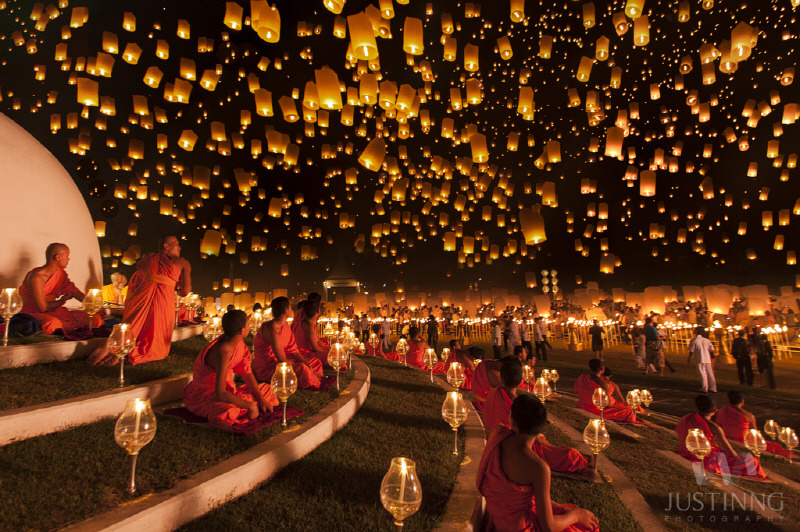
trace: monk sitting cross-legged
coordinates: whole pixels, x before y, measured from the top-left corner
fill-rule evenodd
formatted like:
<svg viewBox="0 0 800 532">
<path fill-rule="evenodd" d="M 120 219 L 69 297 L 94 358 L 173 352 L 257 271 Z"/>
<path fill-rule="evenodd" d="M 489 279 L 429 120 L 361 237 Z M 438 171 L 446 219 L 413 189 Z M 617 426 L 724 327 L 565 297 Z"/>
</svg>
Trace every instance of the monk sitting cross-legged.
<svg viewBox="0 0 800 532">
<path fill-rule="evenodd" d="M 82 310 L 71 310 L 64 307 L 65 303 L 72 298 L 82 302 L 85 296 L 69 278 L 65 271 L 70 259 L 70 250 L 64 243 L 51 243 L 46 250 L 46 265 L 34 269 L 26 274 L 23 284 L 18 288 L 23 301 L 21 312 L 29 314 L 39 321 L 44 332 L 51 335 L 60 329 L 65 338 L 74 340 L 92 337 L 91 327 L 100 327 L 104 324 L 102 318 L 98 313 L 91 324 L 89 314 Z"/>
<path fill-rule="evenodd" d="M 251 371 L 251 359 L 250 352 L 243 340 L 244 335 L 248 334 L 249 326 L 247 314 L 240 310 L 233 310 L 226 313 L 222 319 L 223 335 L 217 338 L 202 350 L 193 366 L 193 380 L 184 388 L 183 395 L 186 408 L 196 415 L 207 418 L 211 425 L 224 430 L 230 430 L 233 426 L 257 418 L 261 412 L 270 412 L 280 403 L 268 384 L 257 383 Z M 233 379 L 234 374 L 242 375 L 245 385 L 237 387 Z"/>
<path fill-rule="evenodd" d="M 290 310 L 289 300 L 285 297 L 279 297 L 272 300 L 271 305 L 273 319 L 262 324 L 255 337 L 253 347 L 254 347 L 253 372 L 259 381 L 270 382 L 279 362 L 291 362 L 294 371 L 298 379 L 298 387 L 316 389 L 320 387 L 320 377 L 323 372 L 321 360 L 313 357 L 306 357 L 300 352 L 287 322 Z"/>
<path fill-rule="evenodd" d="M 627 405 L 617 385 L 603 376 L 605 368 L 602 362 L 596 358 L 589 361 L 590 372 L 583 374 L 576 380 L 575 391 L 578 396 L 578 407 L 596 415 L 600 415 L 600 410 L 593 404 L 592 397 L 596 388 L 603 388 L 609 399 L 609 404 L 603 411 L 604 418 L 608 420 L 631 423 L 643 423 L 637 419 L 636 414 L 631 407 Z"/>
<path fill-rule="evenodd" d="M 327 365 L 327 359 L 330 348 L 320 342 L 317 336 L 317 320 L 320 314 L 320 302 L 313 299 L 307 299 L 295 315 L 291 325 L 291 331 L 298 349 L 306 353 L 309 358 L 312 357 L 317 359 L 321 362 L 323 366 Z"/>
<path fill-rule="evenodd" d="M 409 350 L 406 356 L 407 364 L 410 366 L 414 366 L 428 372 L 429 368 L 424 361 L 424 351 L 430 347 L 421 337 L 419 330 L 416 326 L 409 327 L 408 338 Z"/>
<path fill-rule="evenodd" d="M 680 443 L 678 454 L 694 462 L 699 461 L 687 448 L 685 443 L 689 430 L 697 428 L 703 432 L 711 445 L 711 453 L 703 459 L 703 465 L 706 470 L 721 475 L 734 475 L 766 478 L 766 474 L 761 467 L 759 460 L 749 453 L 736 454 L 721 427 L 710 419 L 716 411 L 713 399 L 707 395 L 698 395 L 695 399 L 696 413 L 687 414 L 678 423 L 675 429 Z"/>
<path fill-rule="evenodd" d="M 501 361 L 492 359 L 483 359 L 475 368 L 472 379 L 473 405 L 478 412 L 483 412 L 485 408 L 485 401 L 491 389 L 501 385 L 500 374 Z"/>
<path fill-rule="evenodd" d="M 510 414 L 513 401 L 517 396 L 517 387 L 522 377 L 522 363 L 514 357 L 505 357 L 502 361 L 500 373 L 502 385 L 490 391 L 486 400 L 483 418 L 485 427 L 490 431 L 498 424 L 509 425 Z M 572 473 L 577 473 L 592 480 L 595 475 L 594 468 L 590 467 L 588 459 L 575 449 L 567 446 L 555 446 L 550 443 L 543 434 L 539 434 L 533 442 L 532 447 L 533 452 L 543 459 L 553 471 Z"/>
<path fill-rule="evenodd" d="M 532 445 L 546 423 L 547 414 L 543 404 L 533 396 L 525 394 L 517 397 L 511 405 L 511 428 L 500 424 L 491 432 L 483 452 L 477 476 L 477 488 L 486 500 L 488 519 L 487 531 L 530 531 L 534 532 L 553 531 L 598 531 L 599 521 L 590 511 L 570 505 L 561 505 L 550 500 L 551 471 L 546 462 L 532 451 Z"/>
<path fill-rule="evenodd" d="M 721 427 L 726 437 L 730 440 L 743 443 L 744 437 L 748 430 L 752 428 L 757 429 L 757 425 L 754 415 L 743 408 L 744 404 L 744 399 L 740 392 L 732 390 L 727 393 L 730 405 L 719 409 L 714 417 L 714 421 Z M 776 442 L 766 441 L 766 450 L 771 453 L 788 457 L 788 451 Z"/>
</svg>

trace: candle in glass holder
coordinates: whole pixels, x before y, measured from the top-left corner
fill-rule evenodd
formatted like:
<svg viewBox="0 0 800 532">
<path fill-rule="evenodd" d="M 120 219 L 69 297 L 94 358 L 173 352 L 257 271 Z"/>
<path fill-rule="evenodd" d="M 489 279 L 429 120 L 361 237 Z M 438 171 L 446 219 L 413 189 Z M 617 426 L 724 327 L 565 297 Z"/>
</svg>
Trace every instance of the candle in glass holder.
<svg viewBox="0 0 800 532">
<path fill-rule="evenodd" d="M 438 358 L 433 348 L 427 348 L 424 353 L 424 363 L 429 367 L 430 373 L 431 382 L 433 382 L 433 369 L 434 365 L 438 362 Z"/>
<path fill-rule="evenodd" d="M 780 425 L 776 422 L 771 419 L 765 422 L 764 428 L 764 432 L 773 440 L 777 439 L 777 437 L 781 429 Z"/>
<path fill-rule="evenodd" d="M 795 432 L 791 427 L 786 426 L 781 428 L 777 438 L 782 442 L 789 452 L 789 464 L 793 463 L 793 450 L 798 447 L 798 438 Z"/>
<path fill-rule="evenodd" d="M 699 461 L 702 474 L 704 484 L 707 480 L 703 463 L 705 456 L 709 455 L 711 451 L 711 446 L 703 431 L 699 429 L 690 429 L 686 437 L 685 444 L 687 450 L 695 456 Z"/>
<path fill-rule="evenodd" d="M 555 394 L 557 391 L 556 386 L 558 381 L 560 377 L 558 372 L 556 369 L 552 369 L 549 373 L 549 381 L 553 383 L 553 390 Z"/>
<path fill-rule="evenodd" d="M 454 432 L 454 447 L 453 454 L 458 454 L 457 446 L 458 436 L 457 429 L 466 421 L 468 414 L 467 406 L 460 393 L 456 391 L 448 392 L 442 407 L 442 418 L 450 425 Z"/>
<path fill-rule="evenodd" d="M 593 393 L 592 400 L 593 404 L 600 410 L 601 420 L 603 419 L 603 410 L 610 404 L 608 395 L 603 388 L 597 387 Z"/>
<path fill-rule="evenodd" d="M 635 411 L 640 406 L 641 402 L 641 397 L 640 390 L 635 389 L 628 392 L 626 396 L 626 403 Z"/>
<path fill-rule="evenodd" d="M 407 366 L 406 354 L 408 353 L 409 349 L 408 344 L 405 339 L 400 339 L 397 343 L 396 348 L 396 352 L 403 357 L 403 362 L 404 366 Z"/>
<path fill-rule="evenodd" d="M 415 462 L 406 458 L 399 457 L 392 459 L 390 467 L 381 484 L 380 491 L 381 502 L 384 508 L 394 517 L 396 527 L 402 527 L 404 519 L 416 513 L 421 505 L 422 495 L 421 485 L 416 474 Z"/>
<path fill-rule="evenodd" d="M 136 462 L 140 449 L 152 441 L 155 435 L 156 427 L 156 420 L 155 415 L 150 405 L 150 399 L 143 399 L 135 398 L 127 401 L 126 407 L 116 422 L 114 436 L 116 442 L 132 456 L 131 475 L 130 485 L 128 491 L 132 494 L 136 492 L 135 481 L 135 474 Z"/>
<path fill-rule="evenodd" d="M 523 362 L 522 368 L 523 372 L 523 379 L 527 384 L 529 389 L 530 389 L 535 379 L 535 372 L 534 368 Z"/>
<path fill-rule="evenodd" d="M 442 361 L 446 362 L 450 355 L 450 349 L 446 347 L 442 349 L 441 356 L 441 361 Z"/>
<path fill-rule="evenodd" d="M 329 365 L 336 371 L 336 386 L 337 392 L 340 388 L 339 383 L 339 369 L 346 364 L 346 351 L 338 341 L 329 349 L 328 360 Z"/>
<path fill-rule="evenodd" d="M 287 362 L 282 362 L 277 365 L 271 381 L 271 388 L 283 406 L 283 412 L 282 425 L 287 426 L 286 414 L 286 410 L 288 399 L 297 391 L 297 378 L 291 364 Z"/>
<path fill-rule="evenodd" d="M 649 407 L 653 400 L 652 394 L 649 390 L 643 389 L 640 393 L 641 399 L 641 403 L 644 404 L 646 409 L 647 409 L 646 413 L 649 414 Z"/>
<path fill-rule="evenodd" d="M 466 377 L 464 370 L 462 366 L 459 362 L 452 362 L 449 367 L 447 371 L 447 382 L 452 386 L 457 389 L 458 389 L 465 383 Z"/>
<path fill-rule="evenodd" d="M 584 441 L 590 448 L 593 454 L 593 462 L 596 467 L 597 455 L 610 445 L 610 437 L 603 421 L 599 419 L 591 419 L 585 428 L 583 434 Z"/>
<path fill-rule="evenodd" d="M 757 458 L 766 450 L 766 442 L 761 432 L 756 429 L 748 429 L 744 435 L 743 442 L 746 448 Z"/>
<path fill-rule="evenodd" d="M 536 397 L 544 404 L 551 394 L 551 389 L 545 378 L 540 376 L 536 381 L 533 387 L 533 392 Z"/>
<path fill-rule="evenodd" d="M 10 319 L 21 311 L 23 304 L 22 298 L 17 289 L 13 288 L 5 288 L 0 294 L 0 314 L 3 318 L 5 323 L 4 332 L 4 346 L 8 346 L 8 335 L 10 327 Z"/>
</svg>

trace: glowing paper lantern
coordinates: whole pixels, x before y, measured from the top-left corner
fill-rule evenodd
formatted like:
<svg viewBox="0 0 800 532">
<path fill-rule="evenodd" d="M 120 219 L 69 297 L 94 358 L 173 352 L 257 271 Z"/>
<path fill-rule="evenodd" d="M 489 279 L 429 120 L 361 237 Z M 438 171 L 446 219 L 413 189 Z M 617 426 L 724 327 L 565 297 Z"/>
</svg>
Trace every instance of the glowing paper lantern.
<svg viewBox="0 0 800 532">
<path fill-rule="evenodd" d="M 656 175 L 654 171 L 649 170 L 645 170 L 640 173 L 640 196 L 651 196 L 655 195 L 656 185 Z"/>
<path fill-rule="evenodd" d="M 370 61 L 378 58 L 378 51 L 371 21 L 364 11 L 347 17 L 347 24 L 351 42 L 352 49 L 357 59 Z"/>
<path fill-rule="evenodd" d="M 527 245 L 537 244 L 545 241 L 546 239 L 544 220 L 538 210 L 524 208 L 519 210 L 519 220 L 524 239 Z"/>
<path fill-rule="evenodd" d="M 375 171 L 379 170 L 386 156 L 386 146 L 385 141 L 381 138 L 374 138 L 369 143 L 358 159 L 358 162 L 363 166 L 369 170 Z"/>
<path fill-rule="evenodd" d="M 403 50 L 407 53 L 413 55 L 421 55 L 424 50 L 423 31 L 422 20 L 417 18 L 407 16 L 404 23 L 403 32 L 404 39 L 403 42 Z"/>
<path fill-rule="evenodd" d="M 636 19 L 642 16 L 645 0 L 627 0 L 625 8 L 625 13 L 628 17 L 632 19 Z"/>
<path fill-rule="evenodd" d="M 269 43 L 277 43 L 280 39 L 280 29 L 281 23 L 280 14 L 275 6 L 271 6 L 264 0 L 251 0 L 251 26 L 260 38 Z"/>
<path fill-rule="evenodd" d="M 646 14 L 634 19 L 634 46 L 645 46 L 649 43 L 650 39 L 649 33 L 650 25 Z"/>
</svg>

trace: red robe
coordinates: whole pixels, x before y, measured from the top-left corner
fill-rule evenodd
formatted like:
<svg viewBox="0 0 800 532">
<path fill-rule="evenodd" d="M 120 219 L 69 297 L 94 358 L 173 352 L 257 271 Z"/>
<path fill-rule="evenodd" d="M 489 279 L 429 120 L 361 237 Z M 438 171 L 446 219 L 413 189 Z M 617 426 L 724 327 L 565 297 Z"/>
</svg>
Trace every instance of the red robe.
<svg viewBox="0 0 800 532">
<path fill-rule="evenodd" d="M 450 366 L 454 362 L 458 362 L 457 356 L 457 352 L 452 349 L 446 361 L 442 362 L 437 362 L 433 367 L 433 373 L 442 374 L 446 374 Z M 459 389 L 466 391 L 471 391 L 472 389 L 473 372 L 467 367 L 462 365 L 465 375 L 465 382 Z"/>
<path fill-rule="evenodd" d="M 97 313 L 91 321 L 88 313 L 82 310 L 72 310 L 61 306 L 45 313 L 41 312 L 27 281 L 31 275 L 41 268 L 35 268 L 25 275 L 25 280 L 19 288 L 19 292 L 23 300 L 23 305 L 21 312 L 34 316 L 41 324 L 42 330 L 49 334 L 61 329 L 65 338 L 78 340 L 87 338 L 92 336 L 90 326 L 99 327 L 103 326 L 103 318 Z M 47 279 L 43 286 L 44 295 L 50 300 L 78 290 L 75 284 L 71 282 L 64 269 L 59 269 Z"/>
<path fill-rule="evenodd" d="M 250 422 L 248 409 L 239 407 L 233 404 L 218 401 L 215 392 L 215 370 L 206 363 L 205 358 L 210 348 L 221 339 L 217 338 L 201 351 L 193 367 L 193 380 L 184 388 L 183 395 L 186 408 L 196 415 L 207 418 L 210 425 L 223 430 L 231 430 L 234 425 Z M 234 374 L 251 374 L 251 355 L 249 350 L 242 340 L 235 346 L 225 379 L 226 383 L 226 390 L 247 401 L 259 402 L 246 385 L 236 387 L 233 378 Z M 270 405 L 277 406 L 280 402 L 271 390 L 269 384 L 258 383 L 259 390 Z"/>
<path fill-rule="evenodd" d="M 406 356 L 407 365 L 417 367 L 425 371 L 429 371 L 429 367 L 424 363 L 424 352 L 425 350 L 415 345 L 413 341 L 408 341 L 408 346 L 409 350 Z"/>
<path fill-rule="evenodd" d="M 307 357 L 308 364 L 304 364 L 300 359 L 296 342 L 289 325 L 285 323 L 279 330 L 277 341 L 281 346 L 288 361 L 292 362 L 292 367 L 298 379 L 298 387 L 317 389 L 321 386 L 319 377 L 323 374 L 322 362 L 318 359 L 313 357 Z M 264 338 L 264 328 L 269 326 L 272 322 L 267 322 L 262 325 L 254 339 L 254 357 L 252 365 L 253 373 L 259 381 L 270 382 L 279 361 L 273 350 L 271 344 Z"/>
<path fill-rule="evenodd" d="M 593 379 L 591 375 L 587 373 L 582 375 L 576 380 L 575 387 L 575 391 L 578 396 L 578 401 L 577 406 L 593 414 L 600 415 L 600 409 L 596 407 L 592 401 L 592 397 L 595 389 L 600 387 Z M 630 406 L 615 399 L 613 395 L 609 394 L 609 406 L 604 408 L 603 415 L 604 419 L 621 422 L 632 423 L 643 423 L 637 419 L 636 414 Z M 610 386 L 612 390 L 617 386 L 610 381 L 603 380 Z"/>
<path fill-rule="evenodd" d="M 750 454 L 743 453 L 729 459 L 715 442 L 715 437 L 705 419 L 696 412 L 685 416 L 679 421 L 675 429 L 680 443 L 678 454 L 696 463 L 698 459 L 685 447 L 685 441 L 690 429 L 701 429 L 711 445 L 711 453 L 703 459 L 703 465 L 705 469 L 719 475 L 726 473 L 741 476 L 752 476 L 760 478 L 766 478 L 766 474 L 763 470 L 758 459 Z"/>
<path fill-rule="evenodd" d="M 540 532 L 541 530 L 537 516 L 533 489 L 532 485 L 518 485 L 508 480 L 502 469 L 500 444 L 513 433 L 507 426 L 499 425 L 491 433 L 484 449 L 477 476 L 477 488 L 486 500 L 488 519 L 486 531 L 522 531 Z M 553 515 L 563 515 L 576 506 L 572 505 L 562 505 L 551 501 Z M 576 523 L 564 529 L 567 532 L 593 530 Z"/>
<path fill-rule="evenodd" d="M 127 358 L 130 363 L 135 364 L 164 359 L 169 353 L 175 321 L 175 287 L 183 271 L 164 253 L 148 254 L 137 263 L 137 271 L 131 278 L 128 295 L 123 313 L 123 321 L 131 325 L 131 329 L 137 337 L 136 345 Z"/>
<path fill-rule="evenodd" d="M 750 421 L 732 406 L 727 406 L 720 409 L 715 415 L 715 421 L 723 430 L 728 439 L 736 442 L 743 443 L 745 434 L 751 428 Z M 767 452 L 788 457 L 788 453 L 785 448 L 775 442 L 767 441 Z"/>
<path fill-rule="evenodd" d="M 472 383 L 471 381 L 473 396 L 474 394 L 473 404 L 476 410 L 483 412 L 485 408 L 485 402 L 488 394 L 491 390 L 487 369 L 486 361 L 481 361 L 476 367 L 472 377 Z"/>
<path fill-rule="evenodd" d="M 587 459 L 577 450 L 567 446 L 559 446 L 547 445 L 537 438 L 532 445 L 532 451 L 545 461 L 553 471 L 566 472 L 575 472 L 585 468 L 588 464 Z M 513 399 L 503 387 L 497 387 L 490 391 L 486 400 L 483 418 L 486 429 L 490 431 L 498 424 L 510 426 L 510 412 Z"/>
<path fill-rule="evenodd" d="M 302 322 L 305 315 L 302 308 L 295 313 L 290 329 L 298 350 L 302 352 L 305 357 L 318 359 L 323 366 L 329 366 L 327 360 L 330 347 L 323 347 L 322 343 L 318 340 L 318 345 L 324 350 L 320 352 L 315 351 L 311 342 L 302 327 Z"/>
</svg>

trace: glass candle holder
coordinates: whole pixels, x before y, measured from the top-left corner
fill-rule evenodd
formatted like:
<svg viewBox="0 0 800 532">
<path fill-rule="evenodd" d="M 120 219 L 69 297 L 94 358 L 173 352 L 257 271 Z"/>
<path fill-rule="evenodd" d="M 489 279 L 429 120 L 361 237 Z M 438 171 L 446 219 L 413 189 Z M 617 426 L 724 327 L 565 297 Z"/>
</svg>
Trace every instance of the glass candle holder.
<svg viewBox="0 0 800 532">
<path fill-rule="evenodd" d="M 766 449 L 766 442 L 760 431 L 756 429 L 749 429 L 744 435 L 743 442 L 746 448 L 754 455 L 758 458 Z"/>
<path fill-rule="evenodd" d="M 456 391 L 450 391 L 447 395 L 442 407 L 442 417 L 451 427 L 454 432 L 454 443 L 453 454 L 457 456 L 458 452 L 457 444 L 458 438 L 458 428 L 466 421 L 468 414 L 466 403 L 460 393 Z"/>
<path fill-rule="evenodd" d="M 134 349 L 136 342 L 136 338 L 130 328 L 130 324 L 124 323 L 114 325 L 111 333 L 108 338 L 107 343 L 108 351 L 119 359 L 120 366 L 119 383 L 120 387 L 124 386 L 124 362 L 127 355 Z"/>
<path fill-rule="evenodd" d="M 135 477 L 136 465 L 139 451 L 153 440 L 156 430 L 156 418 L 151 406 L 149 398 L 142 399 L 136 398 L 127 401 L 125 409 L 120 415 L 116 423 L 114 432 L 115 442 L 131 455 L 131 465 L 130 482 L 128 491 L 132 496 L 136 491 Z"/>
<path fill-rule="evenodd" d="M 593 393 L 592 400 L 593 404 L 600 410 L 601 420 L 604 419 L 603 415 L 603 411 L 610 403 L 609 397 L 603 388 L 597 387 Z"/>
<path fill-rule="evenodd" d="M 584 442 L 589 446 L 593 454 L 593 464 L 596 468 L 597 461 L 597 457 L 601 451 L 605 450 L 610 444 L 610 437 L 603 421 L 599 419 L 590 419 L 584 430 L 583 435 Z"/>
<path fill-rule="evenodd" d="M 433 369 L 434 365 L 438 362 L 438 358 L 433 348 L 429 348 L 425 350 L 423 357 L 424 363 L 429 367 L 430 373 L 430 377 L 432 383 L 433 381 Z"/>
<path fill-rule="evenodd" d="M 422 489 L 416 473 L 415 462 L 406 458 L 398 457 L 392 459 L 390 467 L 382 481 L 380 489 L 381 503 L 394 519 L 394 523 L 398 528 L 402 528 L 404 520 L 418 511 L 422 500 Z"/>
<path fill-rule="evenodd" d="M 282 403 L 283 409 L 282 425 L 287 426 L 286 413 L 286 408 L 288 400 L 297 390 L 297 377 L 290 363 L 286 362 L 282 362 L 278 364 L 271 380 L 271 388 L 280 402 Z"/>
<path fill-rule="evenodd" d="M 703 462 L 705 457 L 711 453 L 711 446 L 703 431 L 699 429 L 690 429 L 685 440 L 685 445 L 688 451 L 694 455 L 699 460 L 702 473 L 703 483 L 707 483 L 707 478 Z"/>
<path fill-rule="evenodd" d="M 10 319 L 21 311 L 23 304 L 22 298 L 17 289 L 13 288 L 4 288 L 0 294 L 0 314 L 3 318 L 5 323 L 4 332 L 4 340 L 3 345 L 8 346 L 8 337 L 10 326 Z"/>
<path fill-rule="evenodd" d="M 545 403 L 552 393 L 549 385 L 545 378 L 540 376 L 536 381 L 533 387 L 533 392 L 536 397 L 543 403 Z"/>
<path fill-rule="evenodd" d="M 466 377 L 464 370 L 462 366 L 459 362 L 452 362 L 448 368 L 447 373 L 447 382 L 452 386 L 457 389 L 458 389 L 465 383 Z"/>
</svg>

